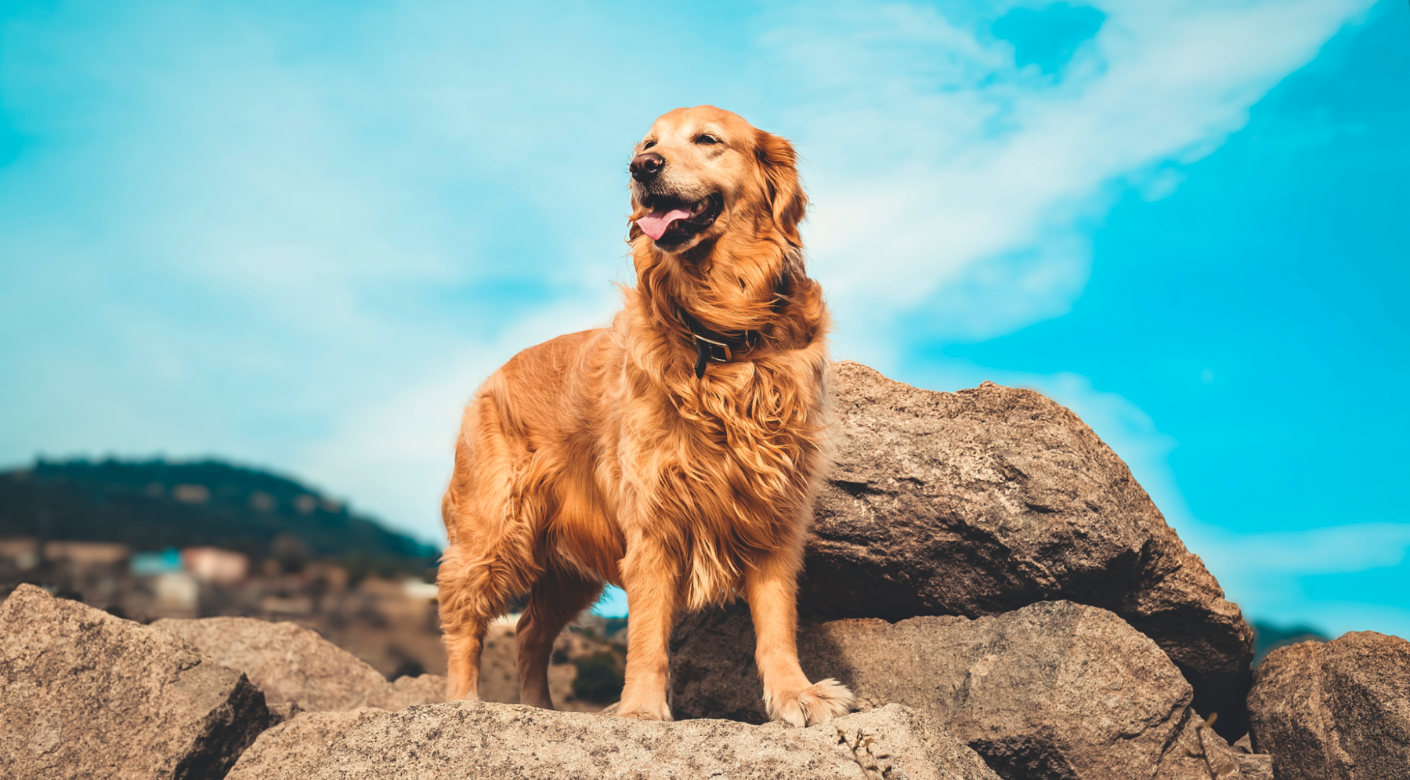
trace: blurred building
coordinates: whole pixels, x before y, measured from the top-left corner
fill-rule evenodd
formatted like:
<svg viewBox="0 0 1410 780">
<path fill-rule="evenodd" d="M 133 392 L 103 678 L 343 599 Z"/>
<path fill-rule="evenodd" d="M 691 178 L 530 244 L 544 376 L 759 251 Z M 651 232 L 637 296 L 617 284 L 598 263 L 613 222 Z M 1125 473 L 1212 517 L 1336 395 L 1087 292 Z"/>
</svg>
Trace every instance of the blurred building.
<svg viewBox="0 0 1410 780">
<path fill-rule="evenodd" d="M 269 557 L 255 563 L 244 553 L 212 546 L 135 551 L 123 544 L 74 541 L 40 541 L 30 538 L 0 540 L 0 600 L 20 582 L 35 583 L 62 597 L 71 598 L 137 621 L 215 616 L 241 616 L 275 620 L 293 620 L 317 630 L 388 675 L 446 672 L 436 605 L 437 586 L 417 578 L 386 579 L 371 573 L 355 580 L 348 569 L 330 560 L 312 560 L 306 545 L 294 535 L 277 536 Z"/>
<path fill-rule="evenodd" d="M 132 574 L 141 577 L 158 575 L 182 570 L 182 564 L 179 551 L 172 548 L 157 552 L 138 552 L 130 556 L 129 568 Z"/>
<path fill-rule="evenodd" d="M 248 574 L 250 562 L 248 557 L 240 553 L 213 547 L 194 547 L 181 550 L 182 566 L 200 582 L 224 585 L 235 585 L 244 580 Z"/>
<path fill-rule="evenodd" d="M 0 539 L 0 578 L 9 579 L 17 577 L 19 574 L 31 571 L 37 568 L 40 562 L 40 552 L 37 540 L 31 539 Z"/>
</svg>

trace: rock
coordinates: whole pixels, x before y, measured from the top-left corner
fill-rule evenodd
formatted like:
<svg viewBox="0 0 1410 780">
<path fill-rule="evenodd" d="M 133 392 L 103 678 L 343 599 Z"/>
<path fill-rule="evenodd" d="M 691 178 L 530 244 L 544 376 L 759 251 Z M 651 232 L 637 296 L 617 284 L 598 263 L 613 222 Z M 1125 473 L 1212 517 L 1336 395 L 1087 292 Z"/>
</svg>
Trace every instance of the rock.
<svg viewBox="0 0 1410 780">
<path fill-rule="evenodd" d="M 484 648 L 482 654 L 479 696 L 482 701 L 517 704 L 519 700 L 517 672 L 517 645 L 514 625 L 495 623 L 489 627 L 484 638 Z M 560 697 L 554 695 L 554 703 L 561 703 Z M 551 695 L 559 693 L 553 687 L 551 682 Z"/>
<path fill-rule="evenodd" d="M 445 676 L 424 674 L 417 677 L 405 676 L 399 678 L 390 684 L 385 684 L 369 692 L 361 702 L 361 706 L 392 710 L 400 709 L 409 706 L 445 702 L 448 682 Z"/>
<path fill-rule="evenodd" d="M 296 702 L 285 702 L 268 706 L 269 716 L 269 726 L 271 727 L 287 721 L 304 711 Z"/>
<path fill-rule="evenodd" d="M 388 684 L 386 679 L 369 665 L 321 637 L 317 632 L 289 622 L 274 622 L 238 617 L 215 617 L 200 619 L 162 619 L 151 624 L 181 638 L 221 664 L 243 671 L 264 693 L 269 704 L 296 703 L 302 711 L 346 710 L 357 707 L 369 691 Z"/>
<path fill-rule="evenodd" d="M 516 704 L 520 703 L 518 682 L 516 633 L 514 624 L 495 623 L 490 626 L 485 636 L 481 665 L 479 696 L 482 701 Z M 547 671 L 549 690 L 555 709 L 562 711 L 601 711 L 602 705 L 577 699 L 572 687 L 578 671 L 573 662 L 610 649 L 610 643 L 590 640 L 565 630 L 555 639 L 552 659 Z"/>
<path fill-rule="evenodd" d="M 1204 721 L 1188 709 L 1187 716 L 1179 727 L 1175 741 L 1166 749 L 1152 780 L 1190 780 L 1194 778 L 1213 780 L 1274 780 L 1271 756 L 1245 754 L 1229 744 L 1212 729 L 1205 726 Z"/>
<path fill-rule="evenodd" d="M 1234 758 L 1239 770 L 1239 776 L 1245 780 L 1275 780 L 1275 776 L 1272 756 L 1264 754 L 1251 754 L 1237 753 Z"/>
<path fill-rule="evenodd" d="M 1265 754 L 1255 754 L 1251 744 L 1250 734 L 1246 734 L 1235 742 L 1232 746 L 1237 754 L 1235 759 L 1239 766 L 1243 777 L 1258 780 L 1274 780 L 1272 761 L 1272 756 Z"/>
<path fill-rule="evenodd" d="M 895 705 L 803 730 L 723 721 L 647 722 L 592 714 L 559 712 L 491 702 L 452 702 L 352 718 L 315 720 L 304 714 L 272 731 L 252 748 L 248 767 L 244 758 L 230 780 L 461 777 L 491 777 L 501 780 L 552 778 L 681 778 L 726 777 L 737 780 L 789 777 L 874 779 L 882 771 L 889 780 L 998 780 L 978 757 L 922 713 Z M 286 768 L 277 765 L 281 755 L 294 755 Z M 839 729 L 849 738 L 844 746 Z M 321 751 L 321 758 L 305 758 Z"/>
<path fill-rule="evenodd" d="M 364 706 L 396 709 L 404 706 L 445 701 L 445 678 L 432 675 L 401 678 L 391 684 L 369 665 L 320 636 L 317 632 L 290 622 L 271 622 L 247 618 L 218 617 L 192 620 L 168 619 L 156 621 L 152 626 L 171 632 L 222 664 L 242 671 L 263 691 L 279 722 L 298 712 L 349 710 Z"/>
<path fill-rule="evenodd" d="M 241 756 L 225 780 L 263 780 L 302 779 L 315 769 L 326 754 L 330 745 L 356 725 L 384 713 L 381 708 L 360 708 L 356 710 L 302 713 L 283 723 L 264 731 Z"/>
<path fill-rule="evenodd" d="M 838 438 L 835 468 L 819 496 L 800 589 L 800 611 L 827 618 L 877 617 L 895 621 L 921 615 L 991 616 L 1045 600 L 1067 600 L 1109 609 L 1158 643 L 1193 686 L 1197 711 L 1221 715 L 1216 725 L 1229 740 L 1246 732 L 1245 696 L 1251 682 L 1252 631 L 1198 558 L 1189 552 L 1118 456 L 1073 413 L 1037 393 L 990 384 L 952 394 L 926 391 L 895 382 L 858 363 L 838 362 L 833 375 Z"/>
<path fill-rule="evenodd" d="M 1306 642 L 1275 650 L 1260 664 L 1249 702 L 1252 724 L 1252 745 L 1256 751 L 1271 754 L 1278 780 L 1367 780 L 1410 776 L 1410 641 L 1373 632 L 1354 632 L 1328 643 Z"/>
<path fill-rule="evenodd" d="M 239 672 L 220 665 L 169 633 L 124 620 L 76 602 L 54 598 L 39 588 L 21 584 L 0 607 L 0 778 L 96 778 L 220 778 L 266 725 L 269 717 L 261 692 Z"/>
<path fill-rule="evenodd" d="M 864 713 L 856 713 L 798 732 L 825 745 L 845 746 L 863 768 L 884 778 L 903 776 L 914 778 L 980 778 L 998 780 L 997 776 L 973 750 L 967 747 L 926 712 L 896 704 L 890 704 Z M 869 747 L 866 741 L 869 737 L 875 740 Z"/>
<path fill-rule="evenodd" d="M 1164 765 L 1172 779 L 1194 764 L 1170 753 L 1180 744 L 1196 747 L 1190 685 L 1156 644 L 1107 610 L 1066 602 L 1043 602 L 1003 615 L 975 619 L 923 616 L 892 624 L 875 618 L 801 624 L 798 637 L 799 657 L 810 679 L 833 677 L 849 686 L 863 708 L 895 702 L 926 712 L 981 755 L 1000 776 L 1017 780 L 1060 778 L 1067 780 L 1150 778 Z M 739 606 L 687 618 L 672 640 L 672 708 L 676 718 L 710 717 L 763 722 L 762 693 L 753 662 L 754 633 L 747 609 Z M 1234 751 L 1216 734 L 1208 733 L 1204 741 L 1216 767 L 1234 760 Z"/>
</svg>

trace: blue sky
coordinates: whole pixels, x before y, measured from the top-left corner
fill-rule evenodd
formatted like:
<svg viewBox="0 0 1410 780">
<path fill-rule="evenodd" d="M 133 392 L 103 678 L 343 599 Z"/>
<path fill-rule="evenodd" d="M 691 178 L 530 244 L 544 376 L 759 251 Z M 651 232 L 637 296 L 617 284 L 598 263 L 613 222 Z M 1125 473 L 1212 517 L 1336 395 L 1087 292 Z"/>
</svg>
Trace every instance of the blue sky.
<svg viewBox="0 0 1410 780">
<path fill-rule="evenodd" d="M 924 388 L 957 389 L 987 379 L 1039 389 L 1074 409 L 1129 462 L 1169 519 L 1251 617 L 1339 631 L 1368 628 L 1410 636 L 1410 513 L 1401 497 L 1408 469 L 1410 191 L 1410 9 L 1398 0 L 1273 0 L 840 4 L 726 3 L 709 6 L 342 2 L 9 2 L 0 7 L 0 428 L 0 464 L 20 465 L 37 455 L 220 456 L 294 473 L 427 540 L 440 538 L 437 509 L 461 404 L 488 372 L 517 350 L 560 333 L 606 323 L 618 302 L 612 283 L 629 280 L 624 244 L 627 152 L 655 116 L 678 105 L 719 104 L 796 141 L 814 207 L 803 236 L 838 318 L 833 350 Z"/>
</svg>

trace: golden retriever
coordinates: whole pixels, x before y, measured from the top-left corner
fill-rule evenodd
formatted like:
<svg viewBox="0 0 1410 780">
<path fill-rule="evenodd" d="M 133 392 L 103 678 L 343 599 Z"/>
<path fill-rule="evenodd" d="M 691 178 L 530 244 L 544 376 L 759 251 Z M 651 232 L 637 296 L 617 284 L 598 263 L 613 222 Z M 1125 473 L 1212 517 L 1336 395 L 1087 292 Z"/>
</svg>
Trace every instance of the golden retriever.
<svg viewBox="0 0 1410 780">
<path fill-rule="evenodd" d="M 827 460 L 827 314 L 819 285 L 806 276 L 798 226 L 808 202 L 798 183 L 793 146 L 724 110 L 702 105 L 660 116 L 636 148 L 631 165 L 632 222 L 629 239 L 637 279 L 611 327 L 566 335 L 518 353 L 481 386 L 464 412 L 443 513 L 449 541 L 439 572 L 439 607 L 448 655 L 451 699 L 476 699 L 483 633 L 513 596 L 529 595 L 516 631 L 521 701 L 551 709 L 546 672 L 554 637 L 610 583 L 625 589 L 629 606 L 628 656 L 619 716 L 668 721 L 668 638 L 678 613 L 744 597 L 750 606 L 757 634 L 757 664 L 770 717 L 801 728 L 849 712 L 853 694 L 834 680 L 809 683 L 796 653 L 796 585 L 813 498 Z"/>
</svg>

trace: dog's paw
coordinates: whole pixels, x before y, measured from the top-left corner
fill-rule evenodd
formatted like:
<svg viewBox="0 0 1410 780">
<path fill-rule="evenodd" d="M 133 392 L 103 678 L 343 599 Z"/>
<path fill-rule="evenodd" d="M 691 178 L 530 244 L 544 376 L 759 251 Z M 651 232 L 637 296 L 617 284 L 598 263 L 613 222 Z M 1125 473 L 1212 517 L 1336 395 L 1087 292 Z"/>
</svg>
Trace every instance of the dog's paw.
<svg viewBox="0 0 1410 780">
<path fill-rule="evenodd" d="M 854 702 L 854 696 L 848 688 L 830 677 L 798 691 L 770 694 L 766 693 L 765 702 L 770 717 L 800 728 L 827 722 L 850 712 Z"/>
<path fill-rule="evenodd" d="M 619 703 L 614 714 L 618 717 L 641 720 L 660 721 L 673 721 L 669 708 L 663 701 L 658 704 L 639 704 L 631 703 L 625 704 Z"/>
</svg>

